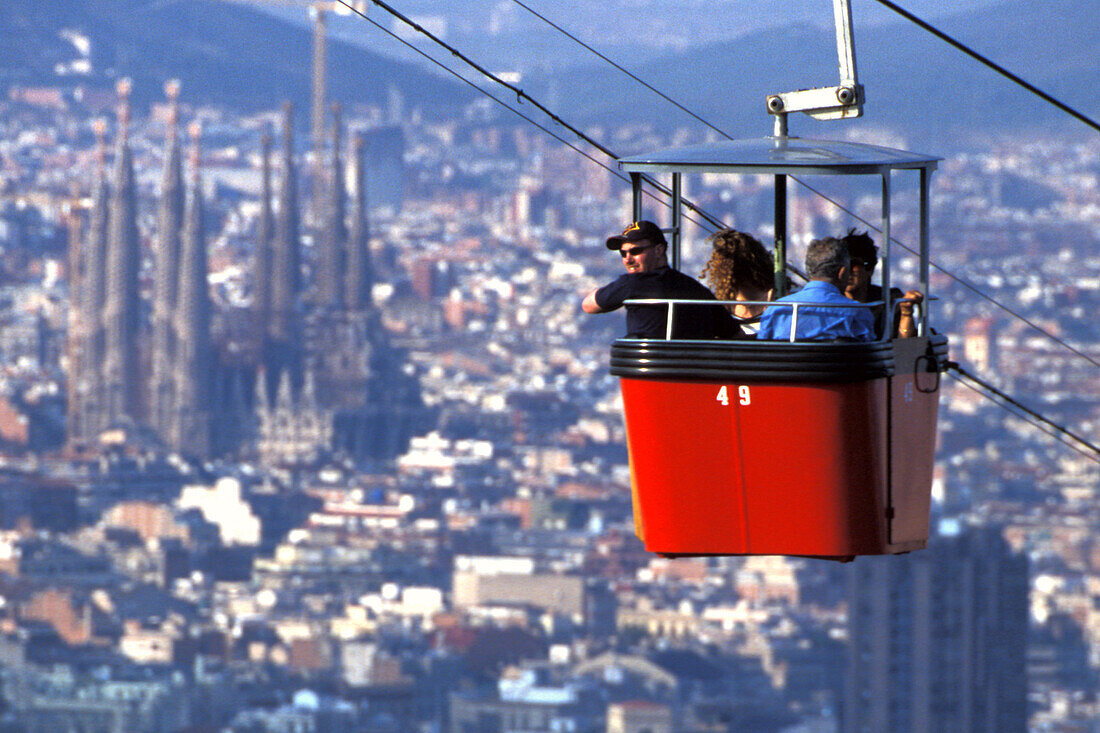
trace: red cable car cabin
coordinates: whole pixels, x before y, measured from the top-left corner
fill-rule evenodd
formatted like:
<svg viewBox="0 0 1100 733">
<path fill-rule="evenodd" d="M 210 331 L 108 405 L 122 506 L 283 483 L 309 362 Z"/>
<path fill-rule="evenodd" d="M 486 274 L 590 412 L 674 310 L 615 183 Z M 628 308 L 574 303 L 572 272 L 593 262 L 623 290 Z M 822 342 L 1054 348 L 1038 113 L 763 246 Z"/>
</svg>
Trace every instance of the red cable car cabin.
<svg viewBox="0 0 1100 733">
<path fill-rule="evenodd" d="M 618 339 L 611 348 L 611 374 L 620 377 L 630 461 L 636 529 L 648 550 L 668 556 L 771 554 L 847 559 L 857 555 L 894 554 L 923 548 L 927 540 L 940 371 L 947 357 L 946 338 L 928 332 L 928 297 L 920 311 L 918 337 L 863 343 L 675 340 Z M 879 237 L 883 293 L 890 293 L 890 178 L 894 170 L 917 170 L 920 178 L 920 290 L 928 295 L 928 188 L 937 158 L 882 147 L 781 136 L 687 147 L 620 159 L 620 167 L 631 174 L 634 185 L 634 220 L 641 219 L 641 174 L 672 174 L 673 223 L 669 235 L 672 266 L 679 266 L 680 176 L 685 173 L 721 172 L 775 175 L 776 186 L 776 261 L 785 262 L 786 177 L 792 175 L 877 175 L 882 184 L 882 231 Z M 887 335 L 893 332 L 893 302 L 885 305 Z"/>
</svg>

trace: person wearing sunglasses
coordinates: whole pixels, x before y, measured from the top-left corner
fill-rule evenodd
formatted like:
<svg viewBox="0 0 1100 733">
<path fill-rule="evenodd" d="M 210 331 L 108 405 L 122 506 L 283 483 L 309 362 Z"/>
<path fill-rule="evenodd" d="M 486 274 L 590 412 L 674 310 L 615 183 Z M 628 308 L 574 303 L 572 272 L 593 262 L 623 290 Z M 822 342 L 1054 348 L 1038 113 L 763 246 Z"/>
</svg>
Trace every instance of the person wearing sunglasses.
<svg viewBox="0 0 1100 733">
<path fill-rule="evenodd" d="M 697 280 L 668 266 L 667 242 L 661 229 L 654 222 L 644 220 L 631 223 L 620 234 L 606 238 L 606 248 L 618 252 L 626 272 L 614 281 L 587 294 L 582 301 L 582 311 L 591 314 L 610 312 L 622 307 L 625 301 L 648 299 L 715 301 L 715 295 Z M 741 329 L 725 308 L 716 304 L 707 306 L 677 304 L 674 309 L 672 337 L 676 339 L 730 339 L 742 336 Z M 626 338 L 666 339 L 668 305 L 664 304 L 626 305 Z"/>
<path fill-rule="evenodd" d="M 864 303 L 885 300 L 881 286 L 872 284 L 871 280 L 878 261 L 878 249 L 866 231 L 858 232 L 852 227 L 842 239 L 848 246 L 851 262 L 847 283 L 844 287 L 844 294 L 850 299 Z M 914 318 L 914 307 L 923 301 L 923 294 L 915 289 L 903 293 L 899 288 L 891 287 L 891 300 L 896 302 L 903 299 L 907 302 L 896 303 L 894 314 L 894 338 L 905 338 L 917 336 L 917 330 Z M 875 333 L 881 336 L 885 328 L 885 310 L 883 306 L 878 306 L 873 309 L 875 321 Z"/>
</svg>

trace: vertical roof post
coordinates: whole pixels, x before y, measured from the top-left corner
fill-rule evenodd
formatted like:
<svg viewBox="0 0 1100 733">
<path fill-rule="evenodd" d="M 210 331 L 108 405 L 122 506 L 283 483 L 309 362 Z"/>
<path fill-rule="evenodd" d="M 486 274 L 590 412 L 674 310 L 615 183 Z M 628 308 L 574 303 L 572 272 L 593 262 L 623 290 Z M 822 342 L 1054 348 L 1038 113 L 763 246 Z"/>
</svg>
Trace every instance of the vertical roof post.
<svg viewBox="0 0 1100 733">
<path fill-rule="evenodd" d="M 671 199 L 672 212 L 671 231 L 671 259 L 670 264 L 673 269 L 679 269 L 681 257 L 680 258 L 681 241 L 682 205 L 681 172 L 672 172 L 671 190 L 672 194 Z"/>
<path fill-rule="evenodd" d="M 920 171 L 919 228 L 919 249 L 920 253 L 919 272 L 921 291 L 925 298 L 920 309 L 919 335 L 928 336 L 927 324 L 929 319 L 929 311 L 931 304 L 929 258 L 929 233 L 930 229 L 929 216 L 929 193 L 932 170 L 923 166 Z"/>
<path fill-rule="evenodd" d="M 638 221 L 642 219 L 642 174 L 633 172 L 630 174 L 632 189 L 632 221 Z"/>
<path fill-rule="evenodd" d="M 891 254 L 891 217 L 890 213 L 891 201 L 891 169 L 884 169 L 881 175 L 882 181 L 882 232 L 881 265 L 883 297 L 885 301 L 884 326 L 883 339 L 888 340 L 892 338 L 894 323 L 894 303 L 891 294 L 891 286 L 890 277 L 892 261 Z"/>
</svg>

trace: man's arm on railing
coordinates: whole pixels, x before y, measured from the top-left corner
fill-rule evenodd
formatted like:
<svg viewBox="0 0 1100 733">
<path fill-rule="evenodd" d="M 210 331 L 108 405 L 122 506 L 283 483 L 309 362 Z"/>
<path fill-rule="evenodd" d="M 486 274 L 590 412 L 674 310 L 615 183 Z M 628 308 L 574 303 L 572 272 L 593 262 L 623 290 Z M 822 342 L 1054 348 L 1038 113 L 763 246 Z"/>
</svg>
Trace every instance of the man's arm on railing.
<svg viewBox="0 0 1100 733">
<path fill-rule="evenodd" d="M 605 312 L 596 302 L 596 290 L 593 290 L 585 296 L 582 302 L 582 309 L 585 313 L 594 314 Z"/>
</svg>

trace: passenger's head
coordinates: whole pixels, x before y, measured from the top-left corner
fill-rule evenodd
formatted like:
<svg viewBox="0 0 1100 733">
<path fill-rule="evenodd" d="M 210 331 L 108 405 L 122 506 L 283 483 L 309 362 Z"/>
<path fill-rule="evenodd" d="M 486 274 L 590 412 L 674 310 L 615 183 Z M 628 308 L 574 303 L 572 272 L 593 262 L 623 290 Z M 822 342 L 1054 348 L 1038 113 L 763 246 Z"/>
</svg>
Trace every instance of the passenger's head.
<svg viewBox="0 0 1100 733">
<path fill-rule="evenodd" d="M 873 272 L 878 260 L 878 249 L 867 232 L 857 232 L 855 228 L 851 228 L 843 238 L 848 247 L 850 260 L 853 265 L 859 264 L 869 272 Z"/>
<path fill-rule="evenodd" d="M 709 238 L 712 243 L 712 253 L 700 276 L 706 279 L 708 285 L 719 300 L 735 300 L 758 301 L 770 300 L 774 292 L 774 266 L 772 257 L 761 243 L 749 234 L 731 229 L 724 229 L 715 233 Z M 734 310 L 735 315 L 744 318 L 752 317 L 762 310 L 763 306 L 737 306 Z"/>
<path fill-rule="evenodd" d="M 652 222 L 643 220 L 632 223 L 623 230 L 622 234 L 610 237 L 605 241 L 608 249 L 617 250 L 622 258 L 625 269 L 631 273 L 652 271 L 667 265 L 667 243 L 661 228 Z"/>
<path fill-rule="evenodd" d="M 872 276 L 878 260 L 877 248 L 866 231 L 858 232 L 852 227 L 843 239 L 847 243 L 850 259 L 849 277 L 844 289 L 847 296 L 858 301 L 867 301 Z"/>
<path fill-rule="evenodd" d="M 813 280 L 824 280 L 840 287 L 846 282 L 849 265 L 849 256 L 847 246 L 844 240 L 832 237 L 820 238 L 809 243 L 805 260 L 805 268 L 809 277 Z"/>
</svg>

